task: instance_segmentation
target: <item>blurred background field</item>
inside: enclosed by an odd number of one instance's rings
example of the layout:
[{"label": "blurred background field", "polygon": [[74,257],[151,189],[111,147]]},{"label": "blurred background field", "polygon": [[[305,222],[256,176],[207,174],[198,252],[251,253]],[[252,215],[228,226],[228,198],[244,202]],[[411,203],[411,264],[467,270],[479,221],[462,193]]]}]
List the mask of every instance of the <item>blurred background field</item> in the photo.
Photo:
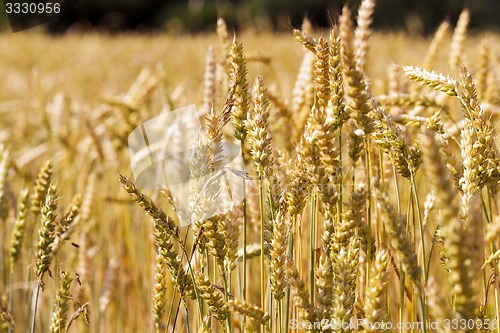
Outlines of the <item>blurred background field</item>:
[{"label": "blurred background field", "polygon": [[[71,34],[55,37],[38,32],[6,33],[0,35],[0,66],[3,76],[0,93],[3,103],[18,101],[33,101],[38,91],[46,97],[61,91],[89,106],[94,107],[104,99],[123,94],[144,67],[162,72],[162,81],[169,93],[173,93],[185,103],[201,102],[205,61],[205,56],[209,46],[213,45],[220,56],[223,51],[218,44],[217,36],[211,32],[180,36],[159,33],[149,34],[124,34],[113,36],[97,33]],[[303,54],[301,47],[295,40],[290,31],[278,33],[247,31],[237,34],[251,56],[263,56],[267,61],[250,61],[249,70],[253,78],[257,72],[269,79],[286,96],[290,95]],[[419,65],[427,50],[431,37],[411,36],[403,32],[384,33],[375,31],[370,42],[368,70],[375,82],[383,80],[389,63],[404,65]],[[494,58],[499,59],[499,36],[491,31],[476,31],[466,40],[465,50],[472,65],[477,59],[479,41],[487,38]],[[446,58],[450,36],[439,53],[440,61],[436,70],[446,69]],[[314,36],[328,33],[328,29],[315,30]]]}]

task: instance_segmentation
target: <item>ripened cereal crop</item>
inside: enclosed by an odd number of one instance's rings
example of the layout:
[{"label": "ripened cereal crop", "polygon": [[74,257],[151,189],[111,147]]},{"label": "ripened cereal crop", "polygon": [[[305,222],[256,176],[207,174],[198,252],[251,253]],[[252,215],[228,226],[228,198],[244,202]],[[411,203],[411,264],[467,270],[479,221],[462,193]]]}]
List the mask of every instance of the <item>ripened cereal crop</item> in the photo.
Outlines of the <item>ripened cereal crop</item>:
[{"label": "ripened cereal crop", "polygon": [[[497,128],[500,111],[500,37],[494,33],[468,32],[469,12],[464,9],[457,22],[444,22],[429,38],[401,33],[371,32],[374,0],[363,0],[356,14],[345,7],[331,28],[313,32],[309,21],[287,33],[232,33],[220,18],[215,33],[175,37],[164,35],[71,35],[52,37],[37,33],[0,35],[0,332],[425,332],[500,332],[500,215],[499,200],[500,162]],[[195,104],[199,115],[187,121],[172,116],[179,108]],[[145,136],[135,150],[132,132]],[[147,181],[140,181],[137,170],[152,173]]]}]

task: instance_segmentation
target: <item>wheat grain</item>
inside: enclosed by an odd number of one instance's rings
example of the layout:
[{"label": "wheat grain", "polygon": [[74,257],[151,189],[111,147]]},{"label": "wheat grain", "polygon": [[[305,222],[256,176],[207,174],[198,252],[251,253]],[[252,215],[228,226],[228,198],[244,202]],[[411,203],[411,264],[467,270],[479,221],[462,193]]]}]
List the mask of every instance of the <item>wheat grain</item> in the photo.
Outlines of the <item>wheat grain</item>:
[{"label": "wheat grain", "polygon": [[444,42],[444,37],[445,37],[450,25],[448,21],[443,21],[439,26],[435,33],[432,41],[427,51],[422,64],[422,68],[431,68],[435,65],[437,58],[439,49],[440,50]]},{"label": "wheat grain", "polygon": [[215,107],[216,82],[216,62],[214,48],[210,46],[207,53],[206,60],[204,82],[203,107],[203,112],[208,113],[211,109]]},{"label": "wheat grain", "polygon": [[228,301],[229,307],[234,311],[251,318],[257,322],[263,324],[267,326],[270,319],[270,315],[257,306],[256,305],[252,305],[243,301],[236,299]]},{"label": "wheat grain", "polygon": [[406,220],[395,213],[394,208],[383,196],[378,195],[378,205],[382,215],[382,220],[385,224],[391,245],[394,250],[396,258],[398,259],[404,272],[408,275],[418,290],[420,288],[421,270],[418,264],[417,256],[416,256],[413,244],[405,232],[405,226]]},{"label": "wheat grain", "polygon": [[490,49],[488,41],[484,38],[481,42],[479,52],[479,56],[477,68],[476,80],[477,92],[479,99],[483,99],[486,95],[487,87],[488,74],[490,71]]},{"label": "wheat grain", "polygon": [[317,41],[313,38],[306,32],[302,30],[302,31],[297,29],[293,29],[293,34],[298,41],[307,49],[313,52],[313,53],[316,52],[316,47]]},{"label": "wheat grain", "polygon": [[161,225],[174,239],[179,240],[179,230],[177,226],[173,220],[149,197],[138,189],[128,178],[122,175],[119,175],[119,179],[121,183],[124,188],[129,194],[139,205],[146,213],[152,217],[156,224]]},{"label": "wheat grain", "polygon": [[357,69],[362,72],[365,70],[365,65],[367,60],[368,48],[368,41],[371,34],[370,26],[372,23],[372,18],[375,6],[375,0],[363,0],[360,5],[358,10],[357,25],[354,36],[354,44],[355,54],[357,65]]},{"label": "wheat grain", "polygon": [[8,179],[7,179],[9,171],[10,165],[10,151],[4,148],[3,145],[0,145],[0,220],[7,218],[9,214],[8,193]]},{"label": "wheat grain", "polygon": [[230,76],[230,85],[235,87],[234,100],[234,104],[232,108],[232,121],[235,132],[236,139],[243,141],[246,136],[246,130],[245,123],[249,109],[249,95],[247,85],[247,69],[245,57],[243,51],[243,45],[234,39],[229,53],[229,57],[231,66]]},{"label": "wheat grain", "polygon": [[288,257],[286,263],[287,273],[287,277],[294,294],[294,298],[297,305],[303,312],[302,312],[303,319],[310,323],[313,323],[317,321],[317,315],[316,310],[309,300],[309,293],[306,289],[305,283],[299,275],[298,271],[293,261]]},{"label": "wheat grain", "polygon": [[44,203],[41,207],[41,224],[38,231],[39,237],[37,244],[36,242],[35,259],[35,272],[41,286],[43,287],[43,276],[48,271],[50,276],[50,265],[52,261],[54,252],[52,247],[55,240],[57,205],[56,203],[57,195],[55,186],[49,184]]},{"label": "wheat grain", "polygon": [[153,319],[157,332],[161,327],[162,321],[167,305],[167,283],[166,279],[167,269],[167,264],[164,253],[166,252],[159,249],[156,255],[155,272],[154,278],[155,282],[153,289],[153,295],[152,299],[153,303],[152,308],[153,315]]},{"label": "wheat grain", "polygon": [[67,317],[69,309],[69,302],[71,298],[71,294],[69,290],[73,279],[71,275],[61,270],[60,277],[60,283],[58,291],[57,289],[56,297],[54,303],[54,309],[51,322],[50,329],[50,333],[54,333],[65,332],[66,330]]},{"label": "wheat grain", "polygon": [[199,289],[200,295],[207,303],[213,315],[221,322],[223,322],[227,318],[229,309],[228,310],[228,306],[224,300],[222,294],[210,281],[207,276],[199,271],[195,274],[196,283]]},{"label": "wheat grain", "polygon": [[[370,273],[371,280],[369,281],[366,293],[364,308],[365,318],[369,324],[364,327],[364,332],[379,332],[374,328],[374,324],[377,323],[388,322],[387,308],[386,299],[387,295],[388,267],[388,254],[383,248],[375,254],[375,260]],[[382,331],[391,331],[387,328]]]},{"label": "wheat grain", "polygon": [[39,172],[35,184],[35,186],[31,200],[31,211],[35,213],[39,213],[41,204],[45,201],[45,196],[49,187],[49,184],[52,178],[53,170],[52,163],[48,159],[42,167]]},{"label": "wheat grain", "polygon": [[19,258],[26,226],[26,222],[28,206],[28,197],[29,193],[28,189],[24,189],[19,195],[17,215],[12,234],[9,252],[10,256],[11,271]]},{"label": "wheat grain", "polygon": [[[333,293],[333,304],[331,313],[336,323],[349,323],[354,314],[354,305],[356,296],[355,292],[356,288],[356,280],[358,271],[359,257],[359,246],[353,237],[348,242],[347,247],[341,247],[337,253],[331,255],[334,276]],[[351,329],[346,329],[345,332],[351,332]]]},{"label": "wheat grain", "polygon": [[270,166],[272,165],[271,140],[268,136],[269,124],[269,101],[267,95],[267,90],[260,76],[256,80],[254,88],[254,104],[253,111],[246,123],[246,125],[248,136],[248,140],[250,147],[251,155],[256,167],[257,173],[262,180],[265,176],[270,176]]},{"label": "wheat grain", "polygon": [[287,284],[286,277],[286,251],[288,243],[289,231],[290,224],[287,216],[285,216],[280,211],[275,218],[271,243],[269,267],[270,267],[270,286],[274,299],[278,301],[282,299],[285,295],[284,290]]},{"label": "wheat grain", "polygon": [[460,15],[454,32],[452,38],[450,46],[449,64],[452,69],[458,69],[461,62],[464,62],[464,43],[467,36],[467,29],[470,19],[469,9],[464,9]]},{"label": "wheat grain", "polygon": [[316,275],[315,280],[316,293],[315,298],[319,306],[319,312],[322,318],[328,318],[332,314],[333,308],[333,289],[334,283],[333,278],[334,274],[331,260],[328,254],[324,250],[320,252],[318,262],[318,266],[315,271]]},{"label": "wheat grain", "polygon": [[417,67],[409,66],[405,66],[403,68],[406,77],[417,82],[434,89],[445,93],[451,96],[458,96],[457,84],[454,80],[447,76],[431,71]]}]

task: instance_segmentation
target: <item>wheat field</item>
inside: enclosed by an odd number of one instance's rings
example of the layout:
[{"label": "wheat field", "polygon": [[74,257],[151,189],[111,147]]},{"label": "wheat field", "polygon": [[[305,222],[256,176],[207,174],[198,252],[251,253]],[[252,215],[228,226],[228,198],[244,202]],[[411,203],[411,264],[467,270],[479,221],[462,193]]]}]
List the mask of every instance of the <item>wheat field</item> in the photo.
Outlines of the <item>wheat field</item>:
[{"label": "wheat field", "polygon": [[[496,125],[500,110],[500,36],[493,32],[468,31],[470,13],[464,9],[457,22],[443,22],[430,37],[371,31],[374,0],[364,0],[356,13],[345,7],[331,29],[313,30],[309,22],[283,33],[239,32],[233,36],[221,18],[212,33],[182,36],[125,34],[113,36],[94,34],[53,37],[36,32],[0,35],[0,245],[0,330],[4,332],[500,332],[500,283],[498,276],[500,253],[500,220],[499,207],[500,155]],[[128,142],[130,133],[150,119],[194,103],[210,143],[206,154],[194,152],[185,170],[190,182],[187,198],[177,198],[168,186],[146,189],[135,180]],[[217,198],[224,184],[200,176],[216,172],[218,180],[235,173],[242,200],[230,201],[228,211],[202,218],[207,211],[228,203]],[[223,166],[226,142],[240,148],[243,173]],[[186,227],[180,224],[178,199],[187,200],[192,224]]]}]

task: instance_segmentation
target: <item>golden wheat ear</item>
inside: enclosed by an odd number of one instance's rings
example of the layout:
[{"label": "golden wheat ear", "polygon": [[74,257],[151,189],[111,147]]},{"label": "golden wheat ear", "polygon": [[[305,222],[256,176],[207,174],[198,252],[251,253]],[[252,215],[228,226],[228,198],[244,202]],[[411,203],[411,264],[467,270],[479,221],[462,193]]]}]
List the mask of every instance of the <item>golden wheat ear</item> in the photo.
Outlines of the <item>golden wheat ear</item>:
[{"label": "golden wheat ear", "polygon": [[229,54],[229,59],[231,67],[229,78],[230,80],[230,86],[235,87],[234,98],[234,103],[232,109],[232,123],[235,130],[234,134],[237,140],[243,141],[247,135],[245,123],[249,111],[250,99],[247,80],[247,66],[242,43],[238,43],[234,37],[234,39]]},{"label": "golden wheat ear", "polygon": [[13,270],[15,264],[19,258],[25,231],[28,208],[29,191],[25,188],[19,195],[17,214],[16,219],[12,233],[11,242],[9,251],[10,257],[11,270]]},{"label": "golden wheat ear", "polygon": [[198,271],[195,275],[196,284],[199,290],[200,295],[205,301],[208,305],[213,314],[221,323],[226,320],[229,313],[229,309],[224,299],[222,292],[217,288],[213,284],[204,273]]},{"label": "golden wheat ear", "polygon": [[120,174],[119,176],[119,180],[123,187],[129,194],[133,199],[144,211],[146,213],[153,218],[154,222],[163,228],[170,236],[179,241],[180,241],[180,231],[174,220],[170,217],[159,207],[155,201],[138,189],[132,181],[126,177]]},{"label": "golden wheat ear", "polygon": [[48,187],[45,197],[45,201],[40,209],[41,215],[41,224],[38,230],[39,239],[36,244],[35,255],[35,272],[41,287],[44,285],[43,280],[44,274],[48,272],[51,277],[50,266],[54,255],[53,246],[55,239],[55,235],[57,212],[57,194],[55,186],[50,184]]},{"label": "golden wheat ear", "polygon": [[3,145],[0,145],[0,220],[3,220],[7,218],[9,214],[8,193],[8,175],[10,167],[10,151],[4,148]]},{"label": "golden wheat ear", "polygon": [[470,20],[470,13],[468,9],[464,9],[459,17],[456,27],[453,34],[450,46],[449,63],[451,70],[459,70],[460,64],[466,62],[464,51],[464,47],[465,41],[467,37],[467,30]]},{"label": "golden wheat ear", "polygon": [[52,316],[51,323],[49,330],[50,333],[59,333],[66,332],[66,325],[68,320],[69,304],[72,297],[70,290],[71,283],[73,282],[73,277],[68,273],[61,271],[59,285],[54,302],[54,308]]},{"label": "golden wheat ear", "polygon": [[51,161],[47,160],[40,170],[36,179],[32,197],[31,200],[31,211],[34,213],[39,213],[41,205],[45,200],[45,196],[48,190],[49,184],[52,178],[53,171],[53,167]]},{"label": "golden wheat ear", "polygon": [[[388,272],[389,256],[387,251],[383,249],[379,249],[375,255],[375,260],[371,268],[370,279],[366,291],[364,308],[365,318],[369,323],[375,323],[388,322],[389,320],[387,309],[387,301],[386,299],[387,295],[389,271]],[[368,325],[368,327],[365,327],[364,332],[370,333],[379,332],[372,326]]]}]

